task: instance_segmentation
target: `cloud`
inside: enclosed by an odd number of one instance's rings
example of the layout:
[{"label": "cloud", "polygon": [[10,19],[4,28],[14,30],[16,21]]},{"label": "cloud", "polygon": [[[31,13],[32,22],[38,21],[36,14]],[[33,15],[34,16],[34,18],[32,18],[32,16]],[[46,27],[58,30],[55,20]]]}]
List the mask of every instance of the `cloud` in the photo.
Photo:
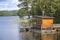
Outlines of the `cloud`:
[{"label": "cloud", "polygon": [[0,2],[0,10],[18,10],[17,3],[18,5],[18,0],[8,0],[4,2]]}]

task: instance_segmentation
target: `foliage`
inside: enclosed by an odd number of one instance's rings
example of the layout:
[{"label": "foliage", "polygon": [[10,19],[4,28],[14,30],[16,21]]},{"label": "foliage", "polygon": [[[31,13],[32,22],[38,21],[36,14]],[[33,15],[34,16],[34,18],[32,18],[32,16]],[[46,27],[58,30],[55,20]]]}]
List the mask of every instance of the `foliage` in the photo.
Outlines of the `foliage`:
[{"label": "foliage", "polygon": [[32,18],[28,19],[23,19],[25,20],[21,19],[17,21],[14,22],[21,23],[25,22],[28,23],[35,23],[36,22],[35,18]]},{"label": "foliage", "polygon": [[16,12],[18,11],[16,10],[9,11],[5,10],[4,11],[0,11],[0,16],[17,16]]},{"label": "foliage", "polygon": [[60,23],[60,8],[58,10],[57,8],[57,12],[56,10],[54,17],[55,17],[54,21],[55,19],[55,23]]},{"label": "foliage", "polygon": [[[24,8],[25,10],[21,11],[21,9],[20,10],[21,12],[18,12],[19,13],[19,16],[23,15],[24,17],[25,15],[31,14],[33,17],[37,15],[39,16],[42,15],[44,11],[44,15],[46,15],[46,16],[54,16],[55,17],[55,20],[56,22],[58,21],[59,22],[58,20],[59,20],[60,16],[59,16],[60,14],[59,13],[60,13],[59,9],[60,10],[60,0],[19,0],[19,2],[21,2],[21,4],[18,5],[20,8]],[[31,8],[28,7],[31,6]],[[22,12],[24,12],[23,14]],[[22,1],[22,2],[21,1]],[[29,10],[30,9],[30,10]],[[20,14],[21,13],[21,14]],[[57,18],[58,18],[58,19]],[[56,21],[57,20],[57,21]]]},{"label": "foliage", "polygon": [[[37,15],[42,15],[42,14],[44,10],[45,15],[49,16],[53,16],[58,8],[60,8],[60,0],[23,0],[19,0],[20,3],[22,1],[22,3],[18,5],[18,7],[22,7],[26,9],[25,12],[27,10],[26,14],[29,14],[29,12],[32,16]],[[28,10],[29,8],[29,4],[31,6],[30,10]]]},{"label": "foliage", "polygon": [[29,19],[30,18],[29,11],[30,7],[29,6],[30,1],[28,0],[17,0],[20,2],[17,6],[21,9],[19,9],[17,14],[21,17],[28,15]]},{"label": "foliage", "polygon": [[[60,8],[60,7],[59,3],[60,5],[60,0],[34,0],[32,3],[32,11],[31,9],[33,16],[35,14],[36,15],[40,15],[38,14],[43,13],[44,10],[45,15],[49,16],[53,16],[58,8]],[[42,12],[39,12],[40,11]],[[33,15],[33,13],[34,13],[34,14]]]},{"label": "foliage", "polygon": [[29,23],[33,23],[37,21],[36,20],[35,18],[30,18],[29,21]]},{"label": "foliage", "polygon": [[27,22],[33,25],[34,26],[36,26],[36,19],[34,18],[29,18],[31,19]]},{"label": "foliage", "polygon": [[24,8],[21,9],[20,8],[17,12],[17,15],[21,18],[26,15],[26,12]]}]

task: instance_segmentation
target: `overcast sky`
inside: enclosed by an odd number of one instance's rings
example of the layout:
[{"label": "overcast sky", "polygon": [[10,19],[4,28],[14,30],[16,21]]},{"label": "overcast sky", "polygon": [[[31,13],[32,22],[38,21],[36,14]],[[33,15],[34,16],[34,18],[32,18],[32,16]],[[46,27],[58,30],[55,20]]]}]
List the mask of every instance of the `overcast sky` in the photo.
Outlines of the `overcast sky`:
[{"label": "overcast sky", "polygon": [[0,0],[0,10],[17,10],[18,9],[17,4],[18,4],[18,0]]}]

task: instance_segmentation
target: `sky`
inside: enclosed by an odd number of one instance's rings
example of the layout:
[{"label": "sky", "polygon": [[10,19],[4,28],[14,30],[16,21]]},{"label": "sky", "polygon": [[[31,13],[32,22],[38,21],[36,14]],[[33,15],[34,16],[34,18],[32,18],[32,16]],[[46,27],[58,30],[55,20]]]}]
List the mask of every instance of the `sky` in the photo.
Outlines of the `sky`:
[{"label": "sky", "polygon": [[18,0],[0,0],[0,10],[18,10],[17,3],[18,5]]}]

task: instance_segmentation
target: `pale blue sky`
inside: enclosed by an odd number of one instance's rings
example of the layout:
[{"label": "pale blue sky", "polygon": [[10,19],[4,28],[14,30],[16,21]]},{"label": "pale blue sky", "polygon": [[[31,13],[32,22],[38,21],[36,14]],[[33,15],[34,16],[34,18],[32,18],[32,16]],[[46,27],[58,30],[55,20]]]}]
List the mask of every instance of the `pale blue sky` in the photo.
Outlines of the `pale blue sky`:
[{"label": "pale blue sky", "polygon": [[0,10],[17,10],[18,9],[17,4],[18,4],[18,0],[0,0]]}]

